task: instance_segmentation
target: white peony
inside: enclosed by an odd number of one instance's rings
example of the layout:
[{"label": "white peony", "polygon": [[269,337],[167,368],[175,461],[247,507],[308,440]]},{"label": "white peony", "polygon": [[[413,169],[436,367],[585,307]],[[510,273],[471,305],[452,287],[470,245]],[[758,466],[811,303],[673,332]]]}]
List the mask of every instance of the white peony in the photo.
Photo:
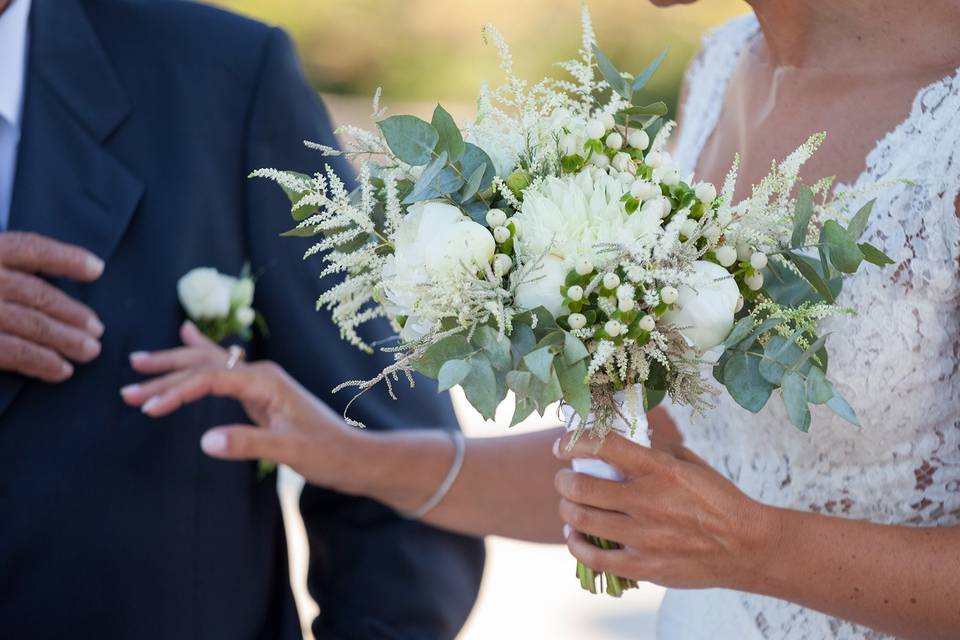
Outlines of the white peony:
[{"label": "white peony", "polygon": [[444,282],[458,283],[480,270],[494,258],[495,244],[489,230],[466,217],[458,208],[448,204],[433,201],[418,203],[410,207],[394,236],[394,253],[386,258],[382,274],[383,305],[391,316],[403,316],[407,318],[401,337],[408,341],[422,337],[431,331],[438,320],[455,312],[432,305],[426,285]]},{"label": "white peony", "polygon": [[663,320],[678,327],[691,346],[702,354],[721,344],[729,334],[732,329],[737,306],[740,295],[738,286],[727,270],[716,264],[704,261],[695,261],[694,266],[694,277],[690,283],[678,287],[679,295],[675,307],[663,315]]},{"label": "white peony", "polygon": [[542,256],[547,256],[541,266],[531,274],[530,279],[543,277],[518,289],[517,301],[520,306],[528,308],[535,299],[553,312],[562,310],[561,286],[567,273],[581,260],[599,266],[608,255],[600,250],[602,244],[630,242],[654,243],[661,232],[659,216],[626,213],[621,198],[630,186],[601,172],[584,171],[579,174],[561,177],[548,177],[536,187],[526,190],[521,210],[512,217],[517,231],[514,247],[522,263],[530,263]]},{"label": "white peony", "polygon": [[181,277],[177,284],[178,297],[189,317],[195,320],[209,320],[226,318],[230,314],[231,300],[236,282],[234,278],[220,274],[216,269],[203,267],[194,269]]}]

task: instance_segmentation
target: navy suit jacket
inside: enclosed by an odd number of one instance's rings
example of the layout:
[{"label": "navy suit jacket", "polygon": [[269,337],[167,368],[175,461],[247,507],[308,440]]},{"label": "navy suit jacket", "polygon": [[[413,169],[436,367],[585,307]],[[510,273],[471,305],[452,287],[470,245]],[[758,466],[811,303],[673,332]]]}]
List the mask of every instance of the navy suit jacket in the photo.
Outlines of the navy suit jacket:
[{"label": "navy suit jacket", "polygon": [[[195,3],[118,0],[33,0],[23,125],[10,226],[84,246],[106,260],[106,274],[94,284],[55,283],[99,313],[106,326],[102,354],[63,384],[49,385],[10,374],[0,375],[0,638],[269,639],[301,637],[289,586],[284,534],[274,480],[258,481],[254,463],[219,462],[202,455],[197,440],[209,426],[246,420],[236,402],[208,399],[155,422],[123,404],[117,390],[139,379],[127,363],[130,351],[173,347],[184,317],[176,296],[176,280],[193,267],[208,266],[236,275],[248,261],[258,279],[255,305],[265,316],[273,335],[248,345],[253,358],[270,358],[339,410],[351,394],[330,395],[330,389],[343,380],[369,377],[384,365],[384,357],[364,355],[343,342],[327,316],[314,310],[319,264],[302,262],[303,241],[277,237],[292,224],[284,194],[273,184],[245,179],[251,169],[270,166],[314,172],[325,159],[301,146],[304,138],[334,144],[324,110],[303,79],[288,37],[278,30]],[[307,487],[300,502],[310,541],[310,587],[323,612],[314,626],[318,638],[449,638],[455,635],[475,600],[483,562],[482,542],[405,520],[375,502]],[[368,394],[355,405],[355,416],[374,428],[457,427],[449,405],[428,382],[392,401],[383,392]]]}]

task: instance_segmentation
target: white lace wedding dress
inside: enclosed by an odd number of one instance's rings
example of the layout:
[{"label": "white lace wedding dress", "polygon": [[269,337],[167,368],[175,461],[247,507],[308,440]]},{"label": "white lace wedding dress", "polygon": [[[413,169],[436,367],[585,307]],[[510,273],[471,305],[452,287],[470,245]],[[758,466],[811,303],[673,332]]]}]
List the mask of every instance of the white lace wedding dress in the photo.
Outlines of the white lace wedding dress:
[{"label": "white lace wedding dress", "polygon": [[[856,308],[859,317],[831,322],[831,377],[857,411],[863,428],[855,428],[826,411],[815,411],[810,434],[800,433],[788,423],[781,399],[775,396],[759,415],[749,414],[725,395],[709,418],[692,421],[682,408],[671,408],[688,445],[752,497],[767,504],[872,522],[916,526],[960,526],[960,223],[954,209],[960,185],[960,72],[920,90],[908,118],[877,143],[857,184],[897,178],[913,178],[917,185],[893,187],[880,194],[864,239],[882,248],[897,263],[884,269],[866,268],[845,284],[840,303]],[[881,639],[884,635],[791,603],[757,595],[716,590],[669,590],[661,608],[658,636],[664,640],[843,639]],[[741,50],[759,29],[754,15],[727,22],[706,39],[705,48],[688,72],[689,92],[676,155],[685,173],[691,171],[718,118],[726,86]]]}]

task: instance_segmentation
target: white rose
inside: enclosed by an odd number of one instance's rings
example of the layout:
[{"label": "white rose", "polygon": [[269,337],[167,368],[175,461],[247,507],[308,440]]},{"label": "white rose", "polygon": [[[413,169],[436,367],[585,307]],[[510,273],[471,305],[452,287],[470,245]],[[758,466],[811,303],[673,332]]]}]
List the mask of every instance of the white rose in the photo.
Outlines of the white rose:
[{"label": "white rose", "polygon": [[533,309],[539,306],[545,307],[555,318],[565,315],[567,311],[564,305],[561,289],[570,270],[563,259],[547,254],[536,269],[531,272],[524,282],[517,287],[515,296],[517,305],[524,309]]},{"label": "white rose", "polygon": [[694,281],[691,286],[683,285],[678,288],[679,296],[675,307],[662,316],[665,321],[678,327],[691,346],[701,353],[708,351],[724,341],[733,327],[737,304],[740,296],[739,290],[734,280],[726,270],[718,265],[704,261],[696,261],[694,265]]},{"label": "white rose", "polygon": [[214,268],[196,268],[184,275],[177,283],[178,296],[189,317],[195,320],[218,319],[227,317],[230,311],[230,305],[235,279],[222,275]]},{"label": "white rose", "polygon": [[252,278],[243,278],[235,282],[232,292],[231,299],[232,306],[241,309],[251,307],[253,303],[255,288]]}]

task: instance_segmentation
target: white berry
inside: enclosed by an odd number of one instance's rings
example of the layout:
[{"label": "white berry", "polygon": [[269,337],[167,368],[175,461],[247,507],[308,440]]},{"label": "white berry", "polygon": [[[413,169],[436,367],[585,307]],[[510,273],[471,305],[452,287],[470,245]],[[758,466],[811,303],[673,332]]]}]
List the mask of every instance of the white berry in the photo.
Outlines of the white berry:
[{"label": "white berry", "polygon": [[689,239],[697,232],[698,224],[696,220],[690,219],[689,218],[682,223],[680,230],[681,235]]},{"label": "white berry", "polygon": [[744,296],[739,296],[738,299],[735,309],[735,313],[736,313],[740,312],[743,308],[745,301],[743,297]]},{"label": "white berry", "polygon": [[565,134],[560,139],[559,145],[563,155],[568,156],[577,154],[580,150],[576,136],[569,134]]},{"label": "white berry", "polygon": [[619,286],[621,281],[619,277],[616,273],[611,272],[604,275],[603,280],[603,286],[607,289],[612,290]]},{"label": "white berry", "polygon": [[587,275],[593,272],[594,268],[592,261],[586,258],[581,258],[577,260],[575,267],[576,271],[579,275]]},{"label": "white berry", "polygon": [[604,328],[605,332],[611,337],[617,337],[621,332],[621,323],[616,320],[610,320],[605,323]]},{"label": "white berry", "polygon": [[589,139],[600,139],[606,131],[603,123],[598,120],[591,120],[586,126],[586,133]]},{"label": "white berry", "polygon": [[612,114],[606,113],[608,114],[603,114],[600,118],[602,123],[606,130],[612,130],[615,126],[615,119]]},{"label": "white berry", "polygon": [[579,313],[571,313],[567,319],[568,324],[572,330],[582,329],[586,325],[587,319],[583,314]]},{"label": "white berry", "polygon": [[695,187],[695,195],[697,199],[704,203],[709,203],[714,201],[718,195],[715,187],[712,183],[706,182],[702,182]]},{"label": "white berry", "polygon": [[619,152],[613,156],[612,165],[617,171],[625,172],[628,170],[630,162],[630,156],[623,152]]},{"label": "white berry", "polygon": [[630,146],[641,151],[646,149],[649,145],[649,137],[647,133],[640,129],[635,129],[628,134],[627,141]]},{"label": "white berry", "polygon": [[679,291],[675,287],[667,286],[660,290],[660,296],[661,300],[664,304],[671,305],[676,303],[679,297]]},{"label": "white berry", "polygon": [[756,291],[762,288],[764,281],[763,275],[758,272],[751,275],[745,276],[744,282],[748,288],[753,291]]},{"label": "white berry", "polygon": [[578,285],[573,285],[567,289],[567,297],[572,301],[579,301],[583,299],[584,291],[582,287]]},{"label": "white berry", "polygon": [[656,325],[654,316],[648,314],[641,318],[639,322],[639,326],[643,331],[650,332],[654,330]]},{"label": "white berry", "polygon": [[493,229],[493,233],[496,243],[504,243],[510,238],[511,234],[510,230],[504,226],[498,226]]},{"label": "white berry", "polygon": [[632,311],[635,307],[635,301],[631,298],[620,298],[617,303],[619,311],[626,313]]},{"label": "white berry", "polygon": [[506,213],[499,209],[489,209],[486,215],[486,221],[489,226],[493,228],[503,226],[507,219]]},{"label": "white berry", "polygon": [[735,248],[729,245],[725,245],[716,249],[716,258],[720,265],[724,267],[729,267],[736,263],[737,259],[737,252]]},{"label": "white berry", "polygon": [[752,267],[757,270],[762,270],[767,266],[768,262],[768,258],[766,254],[762,252],[754,252],[750,259],[750,262]]},{"label": "white berry", "polygon": [[617,150],[621,149],[623,145],[623,139],[622,135],[618,132],[614,131],[608,135],[605,142],[607,147],[612,149]]},{"label": "white berry", "polygon": [[610,159],[604,154],[595,154],[591,158],[591,163],[599,169],[603,169],[607,168],[610,164]]},{"label": "white berry", "polygon": [[644,160],[645,164],[646,164],[652,168],[656,168],[660,166],[663,161],[663,157],[661,153],[657,152],[651,152],[645,156]]},{"label": "white berry", "polygon": [[512,258],[505,254],[495,254],[493,261],[493,269],[494,273],[501,276],[507,274],[512,269],[513,263]]},{"label": "white berry", "polygon": [[749,246],[742,242],[736,245],[737,255],[738,261],[747,261],[751,258],[753,251]]},{"label": "white berry", "polygon": [[680,181],[680,174],[678,169],[672,167],[663,172],[660,182],[667,186],[676,186]]}]

